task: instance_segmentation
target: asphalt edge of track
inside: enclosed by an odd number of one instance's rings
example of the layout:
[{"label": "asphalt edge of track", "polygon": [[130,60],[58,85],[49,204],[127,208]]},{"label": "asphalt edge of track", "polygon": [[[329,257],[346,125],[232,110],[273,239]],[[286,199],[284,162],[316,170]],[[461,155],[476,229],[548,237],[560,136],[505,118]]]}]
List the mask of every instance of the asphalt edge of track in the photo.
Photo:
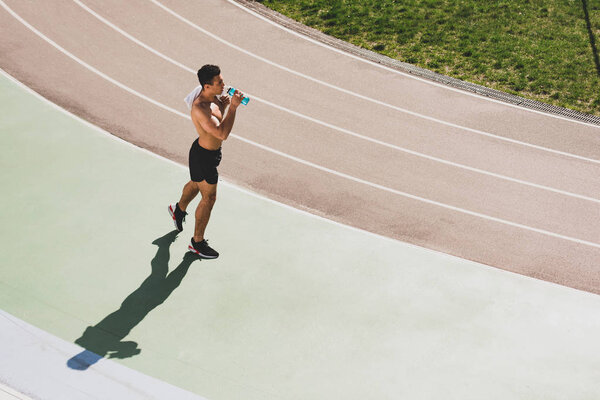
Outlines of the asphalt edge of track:
[{"label": "asphalt edge of track", "polygon": [[302,24],[273,10],[254,0],[229,0],[271,21],[300,35],[304,36],[341,51],[389,68],[450,87],[468,92],[504,103],[530,110],[544,113],[594,125],[600,126],[600,116],[585,113],[528,99],[522,97],[447,76],[367,50],[344,41]]},{"label": "asphalt edge of track", "polygon": [[[224,185],[235,189],[241,192],[291,211],[351,230],[365,234],[386,241],[400,244],[407,247],[446,257],[470,264],[475,265],[508,274],[532,279],[552,285],[586,293],[590,291],[574,288],[549,281],[535,278],[475,261],[471,260],[425,247],[420,246],[382,235],[336,221],[287,204],[283,203],[224,179],[220,177],[219,182]],[[90,122],[68,110],[53,102],[0,68],[0,75],[7,78],[27,92],[46,103],[52,107],[91,128],[97,132],[109,138],[126,145],[153,157],[163,160],[185,170],[188,166],[175,161],[129,142]]]}]

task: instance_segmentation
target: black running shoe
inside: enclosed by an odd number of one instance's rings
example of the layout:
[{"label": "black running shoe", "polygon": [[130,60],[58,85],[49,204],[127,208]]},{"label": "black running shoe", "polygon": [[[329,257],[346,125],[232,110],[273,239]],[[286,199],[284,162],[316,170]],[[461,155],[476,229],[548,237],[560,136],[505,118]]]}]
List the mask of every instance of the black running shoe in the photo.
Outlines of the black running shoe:
[{"label": "black running shoe", "polygon": [[180,233],[183,229],[183,222],[185,222],[185,216],[188,214],[179,208],[178,203],[174,205],[169,205],[168,209],[171,216],[174,222],[176,228]]},{"label": "black running shoe", "polygon": [[192,237],[191,242],[192,243],[188,246],[188,250],[197,254],[203,258],[210,259],[214,259],[218,257],[219,253],[213,249],[208,245],[207,240],[203,240],[199,242],[195,242]]}]

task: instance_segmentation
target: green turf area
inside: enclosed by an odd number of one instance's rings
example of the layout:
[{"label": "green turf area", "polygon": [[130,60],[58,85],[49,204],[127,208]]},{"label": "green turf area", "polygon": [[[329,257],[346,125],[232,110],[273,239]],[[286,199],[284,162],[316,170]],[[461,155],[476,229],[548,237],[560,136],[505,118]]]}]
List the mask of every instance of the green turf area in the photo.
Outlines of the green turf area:
[{"label": "green turf area", "polygon": [[528,98],[600,116],[600,67],[597,56],[600,45],[600,0],[501,0],[497,1],[459,0],[262,0],[263,4],[281,13],[326,33],[372,51],[443,74]]}]

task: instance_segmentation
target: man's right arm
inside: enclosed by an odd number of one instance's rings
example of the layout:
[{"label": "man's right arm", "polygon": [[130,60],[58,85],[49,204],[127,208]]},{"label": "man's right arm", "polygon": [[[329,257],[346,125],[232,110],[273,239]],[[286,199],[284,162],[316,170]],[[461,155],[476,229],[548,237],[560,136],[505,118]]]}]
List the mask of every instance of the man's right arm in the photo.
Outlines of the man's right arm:
[{"label": "man's right arm", "polygon": [[210,114],[210,109],[208,113],[198,108],[194,108],[191,115],[198,121],[203,130],[212,136],[222,141],[226,140],[231,132],[235,118],[237,107],[230,105],[229,109],[221,122],[215,117]]},{"label": "man's right arm", "polygon": [[227,139],[232,129],[235,119],[236,111],[241,102],[243,96],[242,93],[236,90],[235,94],[232,97],[230,105],[224,117],[220,123],[217,118],[211,115],[210,112],[206,113],[200,108],[194,108],[192,111],[192,116],[197,120],[204,131],[222,141]]}]

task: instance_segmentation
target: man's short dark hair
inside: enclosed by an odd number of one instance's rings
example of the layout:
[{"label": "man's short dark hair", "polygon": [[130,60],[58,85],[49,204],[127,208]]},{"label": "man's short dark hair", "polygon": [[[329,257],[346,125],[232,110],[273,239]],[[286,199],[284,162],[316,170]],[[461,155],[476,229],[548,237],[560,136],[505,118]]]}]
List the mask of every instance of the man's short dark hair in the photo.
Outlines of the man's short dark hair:
[{"label": "man's short dark hair", "polygon": [[203,66],[198,70],[197,74],[200,84],[204,87],[205,84],[212,84],[213,78],[221,73],[219,66],[213,65],[208,64]]}]

